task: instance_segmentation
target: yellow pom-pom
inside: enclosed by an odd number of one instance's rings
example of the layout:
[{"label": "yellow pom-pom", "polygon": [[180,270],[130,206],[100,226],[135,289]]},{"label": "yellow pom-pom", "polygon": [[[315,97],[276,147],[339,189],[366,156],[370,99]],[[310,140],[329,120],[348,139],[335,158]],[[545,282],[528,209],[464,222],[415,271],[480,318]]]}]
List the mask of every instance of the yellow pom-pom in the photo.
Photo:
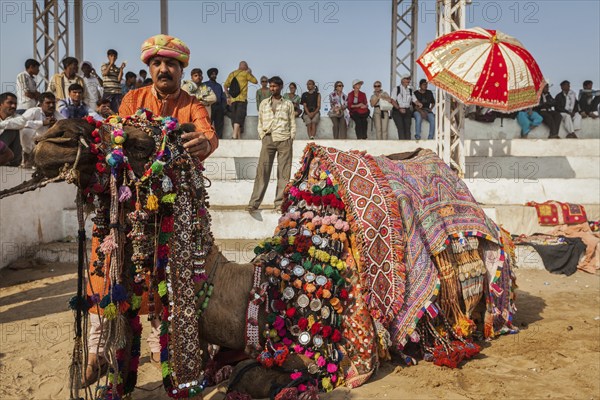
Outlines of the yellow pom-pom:
[{"label": "yellow pom-pom", "polygon": [[124,143],[125,142],[125,138],[122,136],[115,136],[114,141],[114,143],[120,145]]},{"label": "yellow pom-pom", "polygon": [[158,198],[154,195],[153,194],[149,196],[147,200],[146,206],[145,208],[150,211],[154,211],[158,210],[159,203],[158,202]]},{"label": "yellow pom-pom", "polygon": [[115,304],[113,303],[109,303],[104,309],[104,316],[107,320],[111,320],[117,317],[117,308]]},{"label": "yellow pom-pom", "polygon": [[323,378],[322,381],[322,385],[323,389],[327,392],[329,392],[333,390],[333,386],[331,382],[331,378]]}]

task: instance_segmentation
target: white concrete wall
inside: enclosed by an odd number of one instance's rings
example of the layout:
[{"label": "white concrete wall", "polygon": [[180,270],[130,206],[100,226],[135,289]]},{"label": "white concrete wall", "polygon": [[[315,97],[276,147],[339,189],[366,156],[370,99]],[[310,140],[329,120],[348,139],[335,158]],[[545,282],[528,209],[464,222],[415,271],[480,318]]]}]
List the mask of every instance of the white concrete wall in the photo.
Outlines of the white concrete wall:
[{"label": "white concrete wall", "polygon": [[[63,183],[56,183],[35,191],[6,198],[0,201],[0,268],[4,267],[20,257],[36,253],[35,246],[41,243],[63,239],[63,210],[68,207],[74,207],[76,190],[74,186]],[[32,171],[19,168],[5,167],[0,167],[0,190],[13,187],[30,178]]]},{"label": "white concrete wall", "polygon": [[[492,123],[482,123],[467,119],[465,123],[465,139],[479,140],[490,139],[511,139],[520,138],[520,129],[516,121],[512,119],[497,120]],[[578,134],[579,138],[600,138],[600,118],[595,120],[587,118],[582,121],[582,130]],[[317,129],[317,140],[326,139],[333,139],[331,118],[321,115],[321,119]],[[257,116],[247,116],[244,133],[241,139],[257,139]],[[526,140],[549,138],[549,129],[543,124],[531,131]],[[297,118],[297,139],[308,139],[306,127],[301,119]],[[388,140],[398,140],[397,131],[394,123],[390,119]],[[229,140],[232,136],[232,129],[230,120],[226,117],[225,124],[224,138]],[[353,120],[348,131],[348,139],[356,139]],[[376,136],[375,130],[371,128],[371,119],[369,119],[368,138],[374,140]],[[426,138],[429,127],[428,122],[424,121],[422,125],[422,138]],[[413,118],[411,126],[412,138],[414,138],[415,123]],[[559,134],[562,139],[567,133],[562,126]]]}]

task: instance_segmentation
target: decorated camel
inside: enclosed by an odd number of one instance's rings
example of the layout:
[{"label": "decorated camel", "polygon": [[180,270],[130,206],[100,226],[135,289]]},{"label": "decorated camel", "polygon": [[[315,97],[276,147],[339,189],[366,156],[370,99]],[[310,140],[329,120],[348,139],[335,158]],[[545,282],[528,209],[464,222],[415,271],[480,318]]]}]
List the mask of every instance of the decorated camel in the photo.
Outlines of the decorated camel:
[{"label": "decorated camel", "polygon": [[[202,373],[207,361],[206,343],[246,352],[251,361],[239,363],[230,380],[230,389],[255,397],[310,398],[341,385],[356,387],[366,382],[381,362],[390,359],[390,352],[399,354],[408,365],[422,359],[453,368],[480,352],[473,339],[490,339],[502,333],[514,333],[513,251],[510,237],[485,215],[464,184],[436,155],[427,150],[379,157],[309,144],[303,154],[301,167],[287,187],[281,217],[273,235],[255,247],[256,258],[249,265],[229,262],[213,243],[202,165],[182,150],[178,121],[142,111],[128,118],[113,117],[102,124],[84,120],[61,120],[37,141],[35,160],[39,175],[36,182],[64,178],[78,184],[80,205],[89,204],[95,211],[94,249],[89,273],[106,282],[101,293],[91,293],[71,302],[82,316],[93,311],[103,316],[107,358],[110,364],[109,381],[100,397],[116,399],[129,395],[135,387],[140,348],[140,313],[161,316],[161,367],[164,386],[171,397],[199,397],[208,380]],[[81,370],[83,363],[80,359],[71,370]]]}]

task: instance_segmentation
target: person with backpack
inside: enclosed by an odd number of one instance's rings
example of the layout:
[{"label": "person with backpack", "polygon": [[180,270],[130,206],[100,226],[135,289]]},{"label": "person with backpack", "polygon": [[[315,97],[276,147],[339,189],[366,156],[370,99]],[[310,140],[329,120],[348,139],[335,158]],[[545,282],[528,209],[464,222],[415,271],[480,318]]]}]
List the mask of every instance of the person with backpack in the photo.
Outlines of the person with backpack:
[{"label": "person with backpack", "polygon": [[247,110],[248,82],[256,84],[259,81],[252,75],[252,71],[248,66],[247,62],[241,61],[237,70],[231,72],[224,83],[225,92],[227,96],[227,103],[230,108],[230,114],[233,130],[232,139],[240,139],[243,131]]},{"label": "person with backpack", "polygon": [[392,97],[392,103],[394,107],[392,111],[392,118],[397,128],[399,140],[411,140],[411,123],[413,115],[412,110],[412,104],[415,99],[412,89],[409,86],[411,79],[410,75],[404,75],[401,80],[401,85],[397,86],[392,92],[391,99]]}]

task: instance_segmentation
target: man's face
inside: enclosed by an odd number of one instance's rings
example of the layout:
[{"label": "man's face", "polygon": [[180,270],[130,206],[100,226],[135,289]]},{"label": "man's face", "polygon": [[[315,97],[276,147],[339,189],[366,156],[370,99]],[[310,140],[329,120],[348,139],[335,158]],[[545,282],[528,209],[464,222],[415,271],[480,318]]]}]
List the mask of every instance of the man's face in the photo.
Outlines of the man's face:
[{"label": "man's face", "polygon": [[16,97],[9,96],[4,102],[0,104],[0,114],[2,115],[3,119],[11,116],[14,115],[15,111],[16,111],[17,101]]},{"label": "man's face", "polygon": [[156,89],[164,93],[170,94],[171,93],[175,93],[179,87],[183,71],[180,63],[176,59],[160,56],[156,56],[151,59],[149,63],[149,68],[150,74]]},{"label": "man's face", "polygon": [[86,77],[89,77],[90,73],[91,75],[92,68],[88,65],[90,64],[83,64],[81,68],[82,71]]},{"label": "man's face", "polygon": [[196,84],[199,85],[202,83],[203,79],[203,75],[200,73],[193,73],[191,77],[192,81]]},{"label": "man's face", "polygon": [[30,75],[37,76],[39,73],[40,66],[33,66],[35,67],[30,67],[28,70],[28,72]]},{"label": "man's face", "polygon": [[248,69],[248,65],[245,61],[241,61],[243,62],[240,62],[239,67],[240,70],[246,70]]},{"label": "man's face", "polygon": [[135,85],[135,84],[137,80],[137,76],[130,76],[130,77],[126,79],[126,85],[129,86]]},{"label": "man's face", "polygon": [[565,91],[565,93],[570,91],[570,83],[565,83],[561,85],[561,88],[564,93]]},{"label": "man's face", "polygon": [[65,70],[65,74],[67,77],[72,78],[78,71],[78,64],[76,63],[72,63],[68,65],[67,66]]},{"label": "man's face", "polygon": [[586,83],[588,84],[584,84],[583,87],[586,90],[591,90],[593,86],[593,83]]},{"label": "man's face", "polygon": [[550,85],[546,84],[543,89],[543,93],[545,94],[549,93],[549,86]]},{"label": "man's face", "polygon": [[260,80],[260,85],[264,88],[262,89],[266,89],[268,84],[269,86],[269,80],[265,78],[264,78]]},{"label": "man's face", "polygon": [[115,63],[117,59],[117,55],[113,54],[109,54],[108,57],[109,62]]},{"label": "man's face", "polygon": [[315,85],[313,82],[309,81],[308,83],[307,81],[307,89],[310,90],[314,89]]},{"label": "man's face", "polygon": [[401,82],[402,86],[407,87],[410,83],[411,79],[409,78],[403,78]]},{"label": "man's face", "polygon": [[81,102],[82,98],[82,91],[80,90],[73,90],[69,91],[69,96],[72,101],[74,104],[78,104]]},{"label": "man's face", "polygon": [[277,96],[277,97],[281,94],[282,86],[279,85],[273,82],[269,83],[269,89],[272,95]]},{"label": "man's face", "polygon": [[218,74],[215,72],[211,72],[211,74],[209,76],[210,80],[215,81],[216,81],[217,77]]},{"label": "man's face", "polygon": [[420,84],[420,89],[424,91],[425,89],[426,91],[428,87],[428,83],[426,82],[422,82],[424,83]]},{"label": "man's face", "polygon": [[56,101],[52,99],[48,98],[44,98],[44,99],[41,104],[42,111],[47,115],[53,115],[56,109]]},{"label": "man's face", "polygon": [[104,104],[100,104],[97,108],[97,111],[99,114],[105,118],[111,115],[112,114],[112,110],[110,108],[110,103],[102,103]]}]

